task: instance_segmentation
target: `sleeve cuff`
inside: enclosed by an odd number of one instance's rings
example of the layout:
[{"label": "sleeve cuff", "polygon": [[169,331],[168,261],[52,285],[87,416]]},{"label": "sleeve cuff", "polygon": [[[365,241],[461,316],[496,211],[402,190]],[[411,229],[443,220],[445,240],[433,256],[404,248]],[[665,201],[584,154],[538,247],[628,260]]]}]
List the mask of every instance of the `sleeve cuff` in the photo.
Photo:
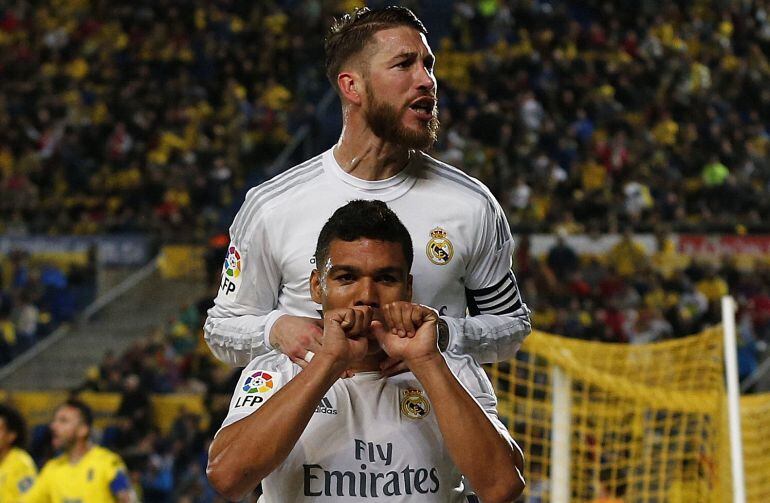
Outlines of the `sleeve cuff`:
[{"label": "sleeve cuff", "polygon": [[287,314],[283,312],[275,310],[268,314],[265,321],[264,332],[264,344],[267,349],[271,351],[275,349],[270,342],[270,333],[275,322],[281,317]]}]

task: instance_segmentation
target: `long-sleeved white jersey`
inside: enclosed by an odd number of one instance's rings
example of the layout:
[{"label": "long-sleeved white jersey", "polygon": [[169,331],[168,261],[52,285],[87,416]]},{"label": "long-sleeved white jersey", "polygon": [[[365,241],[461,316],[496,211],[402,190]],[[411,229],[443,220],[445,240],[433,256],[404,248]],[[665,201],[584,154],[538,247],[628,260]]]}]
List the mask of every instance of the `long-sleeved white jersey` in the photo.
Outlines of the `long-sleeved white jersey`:
[{"label": "long-sleeved white jersey", "polygon": [[[467,496],[470,490],[448,452],[430,398],[411,371],[384,379],[380,372],[358,372],[350,379],[338,379],[326,393],[287,458],[262,481],[263,493],[259,503],[385,501],[395,503],[408,501],[458,503],[478,500]],[[243,370],[231,400],[228,414],[223,423],[223,428],[247,417],[256,411],[302,370],[287,357],[274,351],[257,357]],[[473,397],[502,436],[513,441],[497,414],[497,402],[492,386],[484,372],[471,357],[446,354],[445,358],[448,366],[469,394]],[[479,462],[483,463],[484,452],[478,452]]]},{"label": "long-sleeved white jersey", "polygon": [[314,267],[314,251],[321,228],[336,209],[354,199],[383,200],[396,213],[410,233],[414,248],[413,277],[413,301],[435,308],[447,323],[450,335],[448,350],[460,354],[470,354],[483,363],[511,358],[530,329],[529,311],[521,298],[511,267],[513,241],[507,221],[498,203],[483,184],[459,170],[418,152],[400,173],[386,180],[364,181],[344,172],[329,150],[250,190],[230,229],[230,243],[224,263],[219,291],[205,323],[205,338],[212,352],[221,360],[234,366],[245,366],[253,358],[270,350],[268,335],[273,323],[283,314],[319,317],[320,306],[310,299],[309,278]]}]

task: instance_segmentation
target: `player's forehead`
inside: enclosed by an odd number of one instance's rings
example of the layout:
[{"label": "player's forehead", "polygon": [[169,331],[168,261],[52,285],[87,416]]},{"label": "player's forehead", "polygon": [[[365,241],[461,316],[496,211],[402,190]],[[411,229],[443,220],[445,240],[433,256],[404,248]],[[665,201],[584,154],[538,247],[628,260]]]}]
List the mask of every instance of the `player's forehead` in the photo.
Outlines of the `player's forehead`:
[{"label": "player's forehead", "polygon": [[329,247],[329,260],[332,267],[336,268],[347,267],[368,270],[390,268],[406,269],[406,261],[401,243],[368,238],[359,238],[352,241],[337,239],[332,240]]},{"label": "player's forehead", "polygon": [[57,407],[54,415],[54,419],[71,421],[80,419],[80,411],[76,408],[66,404]]},{"label": "player's forehead", "polygon": [[370,43],[371,53],[371,58],[375,60],[382,61],[397,57],[402,54],[408,54],[415,53],[420,57],[433,56],[433,53],[424,34],[414,28],[406,26],[396,26],[398,27],[388,28],[375,32]]}]

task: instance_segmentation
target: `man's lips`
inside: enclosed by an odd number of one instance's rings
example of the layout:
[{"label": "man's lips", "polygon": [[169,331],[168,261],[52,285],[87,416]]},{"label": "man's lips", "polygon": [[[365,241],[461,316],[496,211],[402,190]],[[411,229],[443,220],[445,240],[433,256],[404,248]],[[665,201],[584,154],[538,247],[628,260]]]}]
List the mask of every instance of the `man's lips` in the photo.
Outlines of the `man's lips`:
[{"label": "man's lips", "polygon": [[431,120],[434,116],[436,104],[436,98],[428,96],[423,96],[411,102],[408,108],[422,120]]}]

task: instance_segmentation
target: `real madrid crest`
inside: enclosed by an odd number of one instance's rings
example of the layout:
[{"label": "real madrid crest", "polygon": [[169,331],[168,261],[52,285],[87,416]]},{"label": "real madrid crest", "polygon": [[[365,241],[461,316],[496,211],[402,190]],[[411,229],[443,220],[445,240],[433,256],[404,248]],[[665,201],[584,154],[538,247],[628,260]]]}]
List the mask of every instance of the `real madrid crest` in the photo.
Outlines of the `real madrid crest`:
[{"label": "real madrid crest", "polygon": [[430,231],[431,238],[426,247],[426,252],[427,256],[432,263],[438,265],[445,265],[449,263],[453,256],[453,246],[451,242],[447,237],[447,232],[439,226]]},{"label": "real madrid crest", "polygon": [[413,419],[421,419],[428,415],[430,411],[430,404],[429,402],[421,390],[413,389],[409,389],[403,391],[400,407],[402,414]]}]

